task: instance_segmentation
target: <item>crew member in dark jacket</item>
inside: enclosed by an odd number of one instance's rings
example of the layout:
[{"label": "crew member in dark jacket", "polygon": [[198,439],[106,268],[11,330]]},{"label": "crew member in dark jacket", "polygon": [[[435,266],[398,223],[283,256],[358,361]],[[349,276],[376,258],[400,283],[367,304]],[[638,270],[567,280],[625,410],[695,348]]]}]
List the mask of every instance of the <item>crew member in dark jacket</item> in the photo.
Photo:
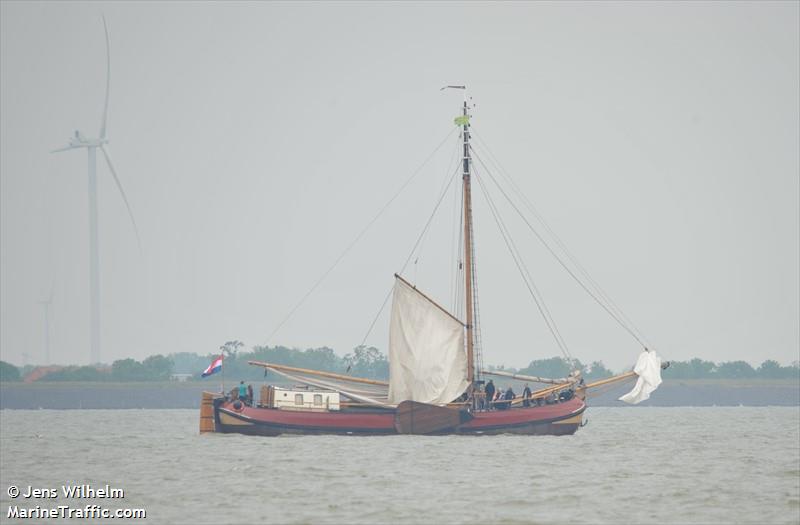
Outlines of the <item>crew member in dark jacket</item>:
[{"label": "crew member in dark jacket", "polygon": [[486,409],[491,410],[493,406],[492,402],[494,398],[495,391],[495,387],[491,378],[485,386],[486,400]]},{"label": "crew member in dark jacket", "polygon": [[505,399],[510,401],[511,400],[515,399],[516,395],[513,390],[511,386],[510,385],[505,394]]},{"label": "crew member in dark jacket", "polygon": [[530,389],[528,384],[526,383],[522,394],[523,400],[523,404],[526,408],[530,406],[530,399],[532,394],[531,389]]}]

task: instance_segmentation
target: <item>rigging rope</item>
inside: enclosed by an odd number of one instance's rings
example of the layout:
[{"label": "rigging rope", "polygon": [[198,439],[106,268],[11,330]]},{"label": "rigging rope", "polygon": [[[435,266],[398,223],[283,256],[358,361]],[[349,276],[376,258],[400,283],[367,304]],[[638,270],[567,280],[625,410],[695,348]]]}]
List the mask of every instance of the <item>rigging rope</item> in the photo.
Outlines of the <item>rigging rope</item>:
[{"label": "rigging rope", "polygon": [[562,353],[569,362],[573,362],[573,358],[569,352],[568,348],[546,305],[542,296],[520,256],[515,244],[497,209],[497,208],[482,179],[475,170],[476,179],[483,195],[487,202],[492,215],[504,241],[522,277],[524,282],[547,326]]},{"label": "rigging rope", "polygon": [[508,181],[512,189],[516,191],[517,195],[550,235],[555,242],[586,280],[593,286],[595,290],[608,304],[613,309],[615,313],[621,317],[640,339],[639,343],[646,347],[653,347],[647,342],[647,338],[643,334],[614,301],[611,297],[589,273],[567,247],[551,227],[507,171],[503,166],[483,139],[476,135],[478,141],[488,154],[488,158],[497,166],[499,173]]},{"label": "rigging rope", "polygon": [[[445,177],[443,177],[441,186],[438,192],[441,192],[451,185],[451,177],[450,173],[452,168],[458,168],[461,161],[457,156],[463,145],[458,141],[456,141],[456,148],[454,148],[453,154],[446,166]],[[427,238],[428,228],[423,232],[423,236],[416,251],[416,256],[414,259],[414,277],[413,282],[417,283],[417,272],[419,265],[419,261],[422,257],[422,255]]]},{"label": "rigging rope", "polygon": [[456,169],[452,174],[449,181],[437,201],[435,206],[424,227],[401,269],[398,273],[402,274],[408,264],[429,227],[434,217],[450,187],[454,179],[460,168],[458,165]]},{"label": "rigging rope", "polygon": [[598,298],[596,294],[589,289],[583,281],[579,279],[569,267],[550,246],[536,229],[532,225],[501,186],[477,153],[473,149],[473,152],[481,165],[486,169],[489,176],[502,194],[528,227],[551,254],[568,273],[584,290],[599,305],[624,329],[645,348],[647,347],[643,340],[624,322],[613,312],[611,308]]},{"label": "rigging rope", "polygon": [[[401,269],[398,273],[398,275],[402,274],[407,266],[428,229],[433,219],[458,172],[461,166],[457,166],[456,170],[450,176],[447,184],[438,199],[431,214],[425,224],[413,247]],[[386,305],[394,287],[393,283],[381,306],[372,321],[366,333],[363,338],[360,346],[364,345]]]},{"label": "rigging rope", "polygon": [[448,140],[457,128],[453,128],[411,175],[400,187],[395,193],[358,234],[332,264],[317,280],[306,293],[293,307],[278,324],[269,335],[264,346],[268,345],[274,336],[314,292],[331,272],[336,268],[341,261],[350,251],[370,228],[382,215],[385,211],[417,176],[427,164]]},{"label": "rigging rope", "polygon": [[394,283],[392,283],[379,309],[370,324],[359,346],[364,346],[375,325],[377,321],[384,309],[388,301],[392,294],[394,287]]},{"label": "rigging rope", "polygon": [[458,318],[463,318],[463,303],[462,299],[465,292],[464,288],[463,269],[463,261],[462,257],[464,240],[464,230],[463,226],[464,216],[464,187],[462,183],[459,191],[454,192],[455,198],[459,199],[457,208],[458,214],[458,220],[457,229],[454,233],[454,238],[457,238],[456,259],[457,264],[453,265],[454,269],[452,288],[453,312]]},{"label": "rigging rope", "polygon": [[[449,297],[452,301],[450,305],[451,312],[457,317],[461,318],[458,306],[457,297],[460,280],[461,245],[463,233],[462,223],[463,219],[463,207],[464,203],[463,194],[464,189],[462,184],[454,188],[453,195],[453,210],[451,239],[450,250],[450,284]],[[461,134],[459,134],[459,139],[458,148],[461,149]]]},{"label": "rigging rope", "polygon": [[554,241],[582,275],[594,288],[598,295],[603,298],[619,317],[626,322],[629,328],[636,333],[636,338],[639,343],[646,347],[650,347],[644,335],[625,314],[622,310],[593,278],[585,268],[571,252],[539,212],[510,175],[505,169],[482,138],[475,133],[476,138],[482,147],[486,149],[489,160],[493,162],[497,167],[499,172],[509,183],[511,187],[530,211],[544,227]]},{"label": "rigging rope", "polygon": [[473,228],[474,222],[470,221],[471,253],[471,260],[472,264],[471,273],[473,316],[472,322],[473,326],[472,335],[473,333],[473,356],[475,363],[476,371],[475,375],[476,379],[480,380],[483,366],[482,347],[482,333],[480,319],[480,307],[477,275],[476,240]]}]

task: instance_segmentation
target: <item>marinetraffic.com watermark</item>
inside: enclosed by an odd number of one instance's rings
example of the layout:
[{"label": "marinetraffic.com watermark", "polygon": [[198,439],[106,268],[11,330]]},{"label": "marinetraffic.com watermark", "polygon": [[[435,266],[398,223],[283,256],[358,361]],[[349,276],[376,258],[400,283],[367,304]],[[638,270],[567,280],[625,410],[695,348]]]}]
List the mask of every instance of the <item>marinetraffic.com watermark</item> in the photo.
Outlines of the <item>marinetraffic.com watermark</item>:
[{"label": "marinetraffic.com watermark", "polygon": [[[111,499],[116,500],[125,499],[125,493],[123,489],[106,485],[98,488],[85,483],[84,485],[63,485],[57,488],[10,485],[7,489],[7,494],[14,502],[9,506],[5,517],[9,519],[55,519],[59,518],[70,519],[146,519],[146,510],[141,508],[109,508],[96,503],[85,503],[79,500]],[[65,504],[56,500],[66,500]]]}]

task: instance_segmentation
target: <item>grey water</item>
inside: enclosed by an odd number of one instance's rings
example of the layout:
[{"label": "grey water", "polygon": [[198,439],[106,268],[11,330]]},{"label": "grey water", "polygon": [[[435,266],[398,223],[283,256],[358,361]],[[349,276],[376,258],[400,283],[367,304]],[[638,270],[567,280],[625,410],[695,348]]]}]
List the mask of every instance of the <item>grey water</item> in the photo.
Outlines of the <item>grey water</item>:
[{"label": "grey water", "polygon": [[[589,408],[588,425],[569,437],[530,436],[252,437],[236,435],[199,435],[197,410],[1,410],[0,418],[0,523],[38,522],[34,520],[8,517],[9,507],[98,504],[108,508],[144,508],[148,516],[141,523],[481,523],[557,524],[561,523],[800,524],[800,407]],[[59,489],[67,483],[124,489],[123,499],[47,500],[9,496],[9,486]]]}]

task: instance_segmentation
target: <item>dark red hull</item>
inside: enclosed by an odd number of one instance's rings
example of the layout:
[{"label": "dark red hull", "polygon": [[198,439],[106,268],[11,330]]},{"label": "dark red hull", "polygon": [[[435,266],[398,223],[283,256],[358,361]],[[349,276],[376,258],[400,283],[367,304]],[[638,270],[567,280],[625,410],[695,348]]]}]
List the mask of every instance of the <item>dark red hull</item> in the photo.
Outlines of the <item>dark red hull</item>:
[{"label": "dark red hull", "polygon": [[[273,436],[284,434],[397,435],[395,424],[395,411],[387,409],[349,409],[340,411],[322,412],[297,411],[243,406],[238,411],[230,404],[218,399],[214,405],[215,432]],[[581,399],[574,398],[557,404],[486,412],[476,412],[471,420],[437,434],[456,434],[487,435],[508,433],[534,435],[572,435],[581,425],[585,404]]]}]

